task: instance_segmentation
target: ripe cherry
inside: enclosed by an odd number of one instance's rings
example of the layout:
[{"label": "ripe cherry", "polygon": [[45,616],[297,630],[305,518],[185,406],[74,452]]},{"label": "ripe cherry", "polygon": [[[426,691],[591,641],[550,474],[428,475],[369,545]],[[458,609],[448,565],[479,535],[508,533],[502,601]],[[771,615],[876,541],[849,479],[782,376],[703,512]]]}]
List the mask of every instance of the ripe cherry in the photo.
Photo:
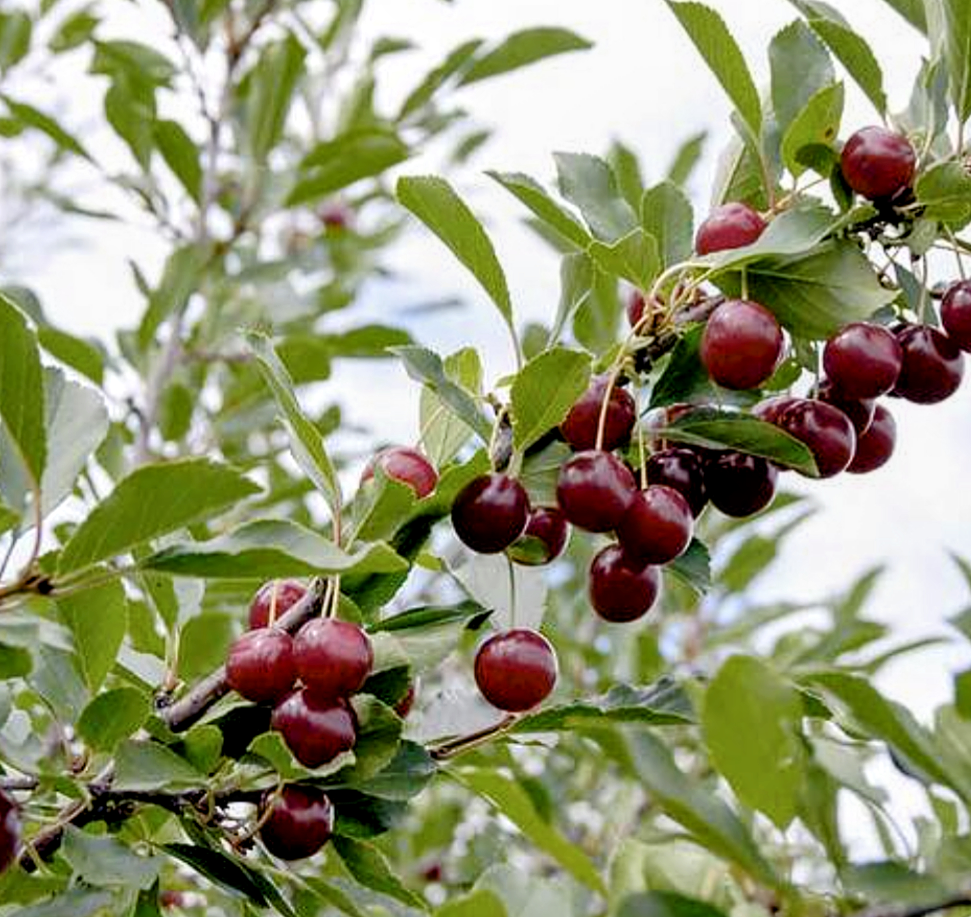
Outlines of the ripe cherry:
[{"label": "ripe cherry", "polygon": [[660,576],[657,567],[638,563],[629,559],[620,545],[614,544],[603,548],[593,559],[589,573],[589,593],[592,606],[599,616],[608,622],[621,623],[635,620],[646,614],[655,603],[660,585]]},{"label": "ripe cherry", "polygon": [[704,462],[700,455],[692,449],[684,447],[672,447],[653,453],[646,463],[646,477],[649,484],[666,486],[679,492],[686,500],[695,518],[700,514],[707,502],[707,497],[704,481]]},{"label": "ripe cherry", "polygon": [[788,433],[805,444],[814,457],[819,478],[829,478],[845,470],[852,460],[856,446],[856,434],[852,423],[846,414],[830,404],[814,399],[803,399],[785,410],[779,420],[779,425]]},{"label": "ripe cherry", "polygon": [[858,440],[854,459],[846,470],[851,473],[861,474],[873,471],[885,464],[893,454],[896,438],[896,425],[892,414],[882,405],[877,404],[873,420],[869,428]]},{"label": "ripe cherry", "polygon": [[941,304],[941,320],[949,338],[963,351],[971,351],[971,280],[965,280],[952,284],[946,291]]},{"label": "ripe cherry", "polygon": [[774,315],[760,304],[744,300],[728,300],[717,307],[708,320],[702,339],[700,350],[701,359],[712,379],[725,388],[740,390],[756,388],[769,379],[781,359],[783,351],[783,338],[782,331]]},{"label": "ripe cherry", "polygon": [[627,302],[626,311],[628,322],[633,329],[638,326],[643,318],[646,301],[643,292],[637,289],[631,291]]},{"label": "ripe cherry", "polygon": [[[559,429],[571,447],[578,452],[595,448],[601,413],[608,381],[607,376],[599,376],[592,380],[587,390],[573,406]],[[636,409],[633,397],[624,389],[614,385],[608,399],[602,447],[609,452],[628,442],[636,419]]]},{"label": "ripe cherry", "polygon": [[875,399],[853,399],[844,397],[842,393],[834,387],[830,381],[826,380],[819,387],[817,394],[818,400],[834,406],[845,414],[851,420],[858,438],[864,434],[869,427],[872,421],[876,404]]},{"label": "ripe cherry", "polygon": [[854,191],[871,200],[891,198],[911,185],[916,171],[917,159],[914,148],[906,137],[879,126],[865,127],[853,134],[846,143],[841,155],[841,169],[846,182]]},{"label": "ripe cherry", "polygon": [[636,490],[635,480],[629,468],[609,452],[591,450],[576,454],[563,465],[560,471],[557,488],[557,500],[567,520],[582,529],[593,532],[605,532],[616,528],[632,501]]},{"label": "ripe cherry", "polygon": [[790,395],[777,395],[761,401],[752,408],[752,414],[760,420],[777,425],[780,417],[786,409],[801,400]]},{"label": "ripe cherry", "polygon": [[518,563],[529,566],[543,565],[549,563],[561,554],[566,544],[569,532],[569,525],[561,510],[555,507],[536,507],[531,510],[526,528],[522,535],[507,551],[510,558]]},{"label": "ripe cherry", "polygon": [[434,491],[438,481],[438,475],[434,468],[421,452],[413,448],[402,446],[395,446],[383,450],[376,454],[364,469],[361,479],[362,483],[373,478],[375,467],[380,467],[386,476],[409,486],[420,500]]},{"label": "ripe cherry", "polygon": [[254,629],[266,627],[272,622],[277,620],[306,595],[306,587],[296,580],[273,580],[263,585],[255,595],[251,603],[249,613],[249,628]]},{"label": "ripe cherry", "polygon": [[370,673],[373,663],[373,650],[367,634],[355,624],[330,618],[316,618],[302,627],[294,641],[294,656],[297,672],[305,685],[318,699],[335,699],[348,697],[360,690]]},{"label": "ripe cherry", "polygon": [[234,643],[230,649],[226,666],[228,685],[246,699],[258,703],[278,701],[293,688],[297,676],[294,655],[294,642],[290,635],[276,628],[263,628],[247,632]]},{"label": "ripe cherry", "polygon": [[270,810],[260,829],[260,838],[268,851],[278,858],[290,861],[310,857],[319,851],[332,835],[334,823],[334,810],[329,798],[322,790],[309,786],[287,785],[277,798],[268,797],[264,799],[264,814],[267,804]]},{"label": "ripe cherry", "polygon": [[742,518],[755,514],[767,506],[773,500],[778,470],[763,458],[732,451],[725,451],[712,458],[705,467],[705,482],[710,501],[721,512],[731,517]]},{"label": "ripe cherry", "polygon": [[690,542],[693,530],[693,516],[688,502],[678,491],[666,486],[654,484],[635,494],[631,504],[617,528],[617,537],[628,560],[634,564],[666,564],[682,554]]},{"label": "ripe cherry", "polygon": [[0,874],[14,863],[19,849],[21,837],[21,824],[18,806],[14,800],[4,791],[0,789]]},{"label": "ripe cherry", "polygon": [[695,249],[699,255],[705,255],[719,251],[744,247],[757,241],[768,225],[759,213],[745,203],[732,202],[716,207],[699,228],[696,235]]},{"label": "ripe cherry", "polygon": [[903,356],[900,345],[895,337],[888,329],[875,324],[859,322],[847,325],[826,343],[823,355],[823,366],[832,385],[847,399],[872,399],[891,391],[900,374]]},{"label": "ripe cherry", "polygon": [[499,709],[510,712],[519,712],[531,709],[544,700],[554,688],[557,677],[557,659],[551,644],[538,632],[525,629],[511,629],[493,635],[482,644],[475,657],[474,674],[479,689],[487,701]]},{"label": "ripe cherry", "polygon": [[908,325],[896,333],[903,351],[903,365],[894,393],[910,401],[921,404],[937,403],[947,398],[957,390],[963,377],[963,356],[957,345],[948,337],[936,329],[927,325]]},{"label": "ripe cherry", "polygon": [[407,691],[393,707],[394,712],[402,719],[406,719],[413,708],[417,693],[417,681],[412,681],[408,686]]},{"label": "ripe cherry", "polygon": [[274,710],[271,721],[271,727],[282,734],[283,739],[297,760],[307,768],[317,768],[331,761],[340,754],[353,748],[356,740],[356,727],[354,715],[348,704],[344,700],[332,701],[315,699],[305,688],[293,692],[280,702]]},{"label": "ripe cherry", "polygon": [[498,553],[506,549],[522,535],[528,522],[530,506],[527,492],[516,480],[505,475],[493,473],[476,478],[460,492],[453,505],[451,515],[453,526],[457,535],[463,543],[476,552],[485,554]]}]

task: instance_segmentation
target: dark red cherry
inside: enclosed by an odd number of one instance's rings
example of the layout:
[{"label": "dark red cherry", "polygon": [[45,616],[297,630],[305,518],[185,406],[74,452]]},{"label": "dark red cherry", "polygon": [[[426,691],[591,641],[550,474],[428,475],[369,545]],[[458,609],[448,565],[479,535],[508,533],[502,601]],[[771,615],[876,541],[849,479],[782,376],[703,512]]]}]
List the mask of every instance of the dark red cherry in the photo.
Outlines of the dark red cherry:
[{"label": "dark red cherry", "polygon": [[847,415],[830,404],[814,399],[803,399],[786,410],[779,419],[779,425],[788,433],[805,444],[814,457],[819,478],[829,478],[845,470],[852,460],[856,446],[856,436],[854,427]]},{"label": "dark red cherry", "polygon": [[937,403],[947,398],[957,390],[963,377],[963,356],[957,345],[948,337],[936,329],[927,325],[908,325],[896,333],[903,352],[903,365],[894,393],[910,401],[921,404]]},{"label": "dark red cherry", "polygon": [[407,718],[413,708],[417,693],[417,681],[413,681],[409,684],[408,689],[401,699],[395,704],[393,708],[396,714],[402,719]]},{"label": "dark red cherry", "polygon": [[8,868],[15,862],[19,850],[21,838],[21,823],[19,809],[15,801],[4,791],[0,789],[0,874]]},{"label": "dark red cherry", "polygon": [[841,169],[846,182],[854,191],[871,200],[891,198],[911,185],[916,171],[917,159],[915,150],[907,138],[883,127],[874,126],[864,128],[853,134],[846,143],[841,154]]},{"label": "dark red cherry", "polygon": [[609,452],[591,450],[576,454],[563,465],[560,471],[557,488],[557,501],[567,520],[579,528],[593,532],[605,532],[616,528],[632,501],[636,490],[635,480],[629,468]]},{"label": "dark red cherry", "polygon": [[849,324],[827,342],[823,355],[823,366],[831,383],[848,399],[873,399],[892,390],[900,374],[903,355],[896,337],[887,329],[879,325],[861,322]]},{"label": "dark red cherry", "polygon": [[617,536],[625,554],[633,564],[667,564],[684,552],[691,540],[693,529],[693,516],[689,504],[678,491],[666,486],[654,484],[637,493],[617,528]]},{"label": "dark red cherry", "polygon": [[460,492],[453,505],[451,515],[454,530],[461,541],[474,551],[485,554],[498,553],[506,549],[521,536],[527,525],[530,507],[527,492],[516,480],[505,475],[493,473],[475,479]]},{"label": "dark red cherry", "polygon": [[695,518],[700,514],[707,502],[707,497],[704,481],[704,461],[698,453],[688,447],[672,447],[655,452],[646,462],[646,477],[649,484],[667,486],[679,492],[685,498]]},{"label": "dark red cherry", "polygon": [[289,609],[306,595],[306,587],[296,580],[273,580],[263,585],[255,595],[251,603],[249,613],[249,627],[253,629],[262,628],[283,616]]},{"label": "dark red cherry", "polygon": [[552,692],[557,678],[557,659],[551,644],[538,632],[525,629],[511,629],[493,635],[482,644],[475,657],[474,674],[479,690],[488,702],[499,709],[510,712],[520,712],[534,708]]},{"label": "dark red cherry", "polygon": [[321,767],[342,753],[352,749],[356,740],[356,726],[353,713],[346,701],[329,701],[316,699],[305,689],[292,692],[275,707],[271,720],[271,727],[280,733],[296,759],[307,768]]},{"label": "dark red cherry", "polygon": [[947,290],[941,304],[941,320],[949,338],[963,351],[971,351],[971,279],[953,283]]},{"label": "dark red cherry", "polygon": [[710,502],[725,515],[737,518],[743,518],[755,514],[767,506],[773,500],[778,472],[775,467],[762,458],[732,451],[727,451],[718,454],[707,463],[705,469],[705,480]]},{"label": "dark red cherry", "polygon": [[395,446],[382,450],[372,458],[362,473],[362,483],[374,477],[375,466],[380,467],[386,476],[409,486],[420,500],[434,491],[438,481],[438,475],[434,468],[421,452],[413,448],[402,446]]},{"label": "dark red cherry", "polygon": [[549,563],[560,555],[565,547],[569,532],[569,525],[561,510],[555,507],[536,507],[531,510],[528,523],[523,534],[507,551],[511,559],[518,563],[530,566],[543,565]]},{"label": "dark red cherry", "polygon": [[752,408],[752,415],[763,421],[777,425],[780,417],[786,409],[802,399],[787,395],[777,395],[761,401]]},{"label": "dark red cherry", "polygon": [[620,545],[614,544],[603,548],[593,559],[589,572],[589,593],[592,606],[599,616],[608,622],[621,623],[635,620],[646,614],[655,603],[660,585],[660,575],[656,567],[631,561]]},{"label": "dark red cherry", "polygon": [[231,647],[226,664],[227,684],[243,697],[256,703],[275,702],[285,695],[293,688],[296,678],[293,640],[290,635],[276,628],[261,628],[246,632]]},{"label": "dark red cherry", "polygon": [[766,228],[767,224],[757,211],[746,204],[738,202],[730,202],[715,208],[699,228],[696,235],[695,249],[699,255],[705,255],[719,251],[744,247],[757,241]]},{"label": "dark red cherry", "polygon": [[876,404],[875,399],[851,399],[843,396],[841,392],[834,387],[830,381],[826,380],[820,386],[817,393],[818,400],[834,406],[845,414],[851,420],[858,438],[868,429],[872,421]]},{"label": "dark red cherry", "polygon": [[[560,428],[562,435],[575,451],[594,449],[596,443],[600,417],[604,400],[608,378],[603,375],[592,380],[587,390],[573,406]],[[635,399],[626,390],[615,385],[608,400],[602,448],[611,451],[625,444],[629,441],[636,417]]]},{"label": "dark red cherry", "polygon": [[628,321],[631,327],[634,328],[638,326],[643,317],[646,300],[642,291],[636,289],[632,290],[628,299],[626,310]]},{"label": "dark red cherry", "polygon": [[302,626],[294,641],[294,658],[299,676],[308,689],[319,699],[335,699],[348,697],[360,690],[370,673],[373,663],[373,650],[367,634],[356,624],[328,618],[317,618]]},{"label": "dark red cherry", "polygon": [[[265,797],[263,807],[264,820],[260,829],[260,838],[268,851],[278,858],[290,861],[310,857],[319,851],[332,836],[334,823],[334,809],[327,795],[321,790],[311,786],[287,785],[276,798]],[[267,805],[270,811],[266,814]]]},{"label": "dark red cherry", "polygon": [[854,459],[846,470],[851,473],[861,474],[873,471],[885,464],[893,454],[896,438],[896,425],[892,414],[882,405],[877,404],[873,420],[868,430],[858,440]]},{"label": "dark red cherry", "polygon": [[760,304],[744,300],[728,300],[717,307],[708,320],[701,342],[700,353],[702,361],[712,379],[718,384],[728,389],[739,390],[756,388],[770,378],[782,357],[784,341],[782,331],[774,315]]}]

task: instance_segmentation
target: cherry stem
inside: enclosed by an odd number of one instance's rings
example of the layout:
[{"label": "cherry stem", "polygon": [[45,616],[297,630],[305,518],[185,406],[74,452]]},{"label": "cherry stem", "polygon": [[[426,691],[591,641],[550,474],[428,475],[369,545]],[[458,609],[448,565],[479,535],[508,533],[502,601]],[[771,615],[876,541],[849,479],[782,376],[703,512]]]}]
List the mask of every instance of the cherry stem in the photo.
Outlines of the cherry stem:
[{"label": "cherry stem", "polygon": [[965,267],[962,253],[954,234],[948,227],[942,224],[942,227],[952,246],[956,262],[959,275],[962,282],[966,281],[968,277]]},{"label": "cherry stem", "polygon": [[506,554],[509,590],[510,626],[514,628],[516,626],[517,596],[515,569],[514,561]]},{"label": "cherry stem", "polygon": [[602,450],[605,436],[606,426],[610,400],[620,374],[622,370],[622,362],[616,361],[611,370],[605,389],[599,415],[595,449]]},{"label": "cherry stem", "polygon": [[430,756],[436,761],[449,759],[481,745],[502,734],[510,728],[519,718],[517,714],[509,713],[503,719],[492,725],[468,734],[442,743],[429,749]]}]

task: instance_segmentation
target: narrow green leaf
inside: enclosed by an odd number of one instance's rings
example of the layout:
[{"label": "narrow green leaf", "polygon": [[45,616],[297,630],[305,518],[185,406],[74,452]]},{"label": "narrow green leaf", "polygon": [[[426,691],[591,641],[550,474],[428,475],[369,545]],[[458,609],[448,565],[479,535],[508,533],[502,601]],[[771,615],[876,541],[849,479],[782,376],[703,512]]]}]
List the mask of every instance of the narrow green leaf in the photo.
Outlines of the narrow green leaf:
[{"label": "narrow green leaf", "polygon": [[[435,467],[441,467],[452,460],[461,447],[473,437],[473,429],[447,406],[432,384],[425,384],[422,389],[420,404],[422,443],[425,453]],[[442,363],[443,374],[446,380],[474,398],[481,395],[483,370],[478,352],[475,348],[466,347],[446,357]],[[467,402],[460,396],[461,402],[467,406]]]},{"label": "narrow green leaf", "polygon": [[368,843],[341,836],[335,836],[331,842],[335,850],[355,880],[366,887],[395,899],[408,906],[425,912],[430,908],[423,899],[408,889],[397,875],[393,873],[387,860],[379,849]]},{"label": "narrow green leaf", "polygon": [[667,180],[680,187],[684,186],[690,178],[702,155],[708,132],[702,132],[691,137],[682,144],[677,151],[667,172]]},{"label": "narrow green leaf", "polygon": [[246,118],[250,152],[256,162],[263,162],[281,138],[296,85],[303,71],[306,52],[303,46],[291,33],[283,39],[266,45],[248,78],[248,92],[246,102]]},{"label": "narrow green leaf", "polygon": [[613,171],[605,161],[591,154],[554,153],[560,191],[563,197],[578,207],[591,231],[602,240],[612,242],[633,231],[638,225],[637,216],[620,192]]},{"label": "narrow green leaf", "polygon": [[527,364],[518,374],[511,388],[512,423],[514,448],[523,451],[564,420],[570,409],[587,388],[590,379],[591,361],[589,355],[580,352],[558,347],[541,353]]},{"label": "narrow green leaf", "polygon": [[30,105],[15,100],[6,94],[0,94],[11,115],[28,127],[38,130],[49,138],[60,148],[89,160],[92,158],[75,137],[70,134],[56,121],[50,116]]},{"label": "narrow green leaf", "polygon": [[584,251],[592,240],[588,231],[572,214],[551,197],[539,183],[529,176],[522,173],[504,173],[488,170],[486,174],[501,185],[525,205],[529,210],[566,240]]},{"label": "narrow green leaf", "polygon": [[184,311],[191,295],[197,290],[204,269],[209,260],[210,254],[207,247],[194,244],[188,244],[172,251],[167,260],[157,287],[149,295],[149,305],[142,318],[137,333],[138,346],[146,351],[152,342],[159,327],[170,315]]},{"label": "narrow green leaf", "polygon": [[192,199],[198,203],[202,200],[203,173],[200,161],[199,148],[178,122],[159,118],[153,125],[155,143],[167,165]]},{"label": "narrow green leaf", "polygon": [[461,897],[452,899],[434,912],[435,917],[508,917],[508,913],[501,899],[491,891],[484,889],[479,889]]},{"label": "narrow green leaf", "polygon": [[592,47],[592,43],[573,32],[564,28],[544,27],[534,27],[512,34],[497,46],[479,57],[462,76],[457,85],[466,85],[526,66],[549,57]]},{"label": "narrow green leaf", "polygon": [[616,913],[616,917],[725,917],[724,912],[704,902],[668,892],[651,892],[629,896],[623,901]]},{"label": "narrow green leaf", "polygon": [[804,20],[796,20],[777,33],[772,40],[769,49],[771,72],[771,91],[773,112],[779,132],[784,135],[789,126],[819,91],[835,82],[835,72],[831,57],[826,47]]},{"label": "narrow green leaf", "polygon": [[928,28],[927,19],[924,0],[883,0],[912,25],[922,33],[927,34]]},{"label": "narrow green leaf", "polygon": [[422,606],[398,613],[382,620],[368,628],[370,633],[385,632],[395,632],[439,626],[443,624],[464,622],[488,614],[482,605],[469,599],[453,606]]},{"label": "narrow green leaf", "polygon": [[561,293],[555,320],[549,336],[549,343],[553,344],[559,341],[564,331],[572,322],[578,310],[591,297],[595,269],[589,256],[584,253],[567,254],[562,258],[560,270]]},{"label": "narrow green leaf", "polygon": [[33,26],[33,22],[29,14],[20,10],[11,10],[7,12],[0,12],[0,71],[6,71],[21,61],[29,53]]},{"label": "narrow green leaf", "polygon": [[97,344],[89,340],[72,335],[50,326],[40,326],[38,330],[38,341],[43,349],[51,356],[88,378],[100,387],[103,383],[105,358],[104,350]]},{"label": "narrow green leaf", "polygon": [[183,843],[172,843],[164,845],[161,849],[190,867],[220,887],[239,893],[254,904],[265,907],[269,905],[259,873],[245,862],[218,849]]},{"label": "narrow green leaf", "polygon": [[433,97],[435,93],[457,73],[467,66],[475,53],[482,44],[482,39],[473,39],[458,46],[449,53],[442,64],[430,71],[406,98],[397,116],[397,120],[401,121],[423,108]]},{"label": "narrow green leaf", "polygon": [[666,268],[688,259],[693,249],[693,211],[690,202],[684,192],[673,181],[666,181],[645,190],[640,202],[640,219],[642,228],[656,240],[661,258],[661,268]]},{"label": "narrow green leaf", "polygon": [[951,99],[959,121],[966,122],[971,118],[971,5],[964,0],[925,0],[927,19],[932,45],[947,64]]},{"label": "narrow green leaf", "polygon": [[97,692],[114,663],[127,629],[127,601],[120,581],[116,580],[99,587],[58,599],[57,606],[61,618],[72,633],[80,664],[85,680],[92,692]]}]

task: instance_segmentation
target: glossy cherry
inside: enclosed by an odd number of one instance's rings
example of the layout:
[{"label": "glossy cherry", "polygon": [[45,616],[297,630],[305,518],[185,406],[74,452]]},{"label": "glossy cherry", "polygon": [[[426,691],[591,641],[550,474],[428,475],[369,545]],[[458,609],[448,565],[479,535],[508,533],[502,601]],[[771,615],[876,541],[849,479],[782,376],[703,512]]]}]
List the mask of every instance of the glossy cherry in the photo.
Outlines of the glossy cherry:
[{"label": "glossy cherry", "polygon": [[478,688],[488,702],[499,709],[510,712],[526,711],[538,705],[552,692],[556,682],[558,669],[556,656],[552,646],[541,634],[532,630],[517,628],[497,633],[486,640],[477,651],[474,666],[474,675]]},{"label": "glossy cherry", "polygon": [[672,447],[655,452],[650,456],[646,463],[645,471],[648,484],[667,486],[679,492],[685,498],[695,518],[700,514],[707,502],[707,495],[704,482],[704,460],[695,450],[685,447]]},{"label": "glossy cherry", "polygon": [[632,501],[636,490],[635,480],[629,468],[609,452],[591,450],[575,454],[561,467],[557,488],[557,500],[566,519],[579,528],[593,532],[605,532],[616,528]]},{"label": "glossy cherry", "polygon": [[318,852],[332,836],[334,823],[334,809],[327,795],[319,788],[297,785],[287,785],[276,798],[268,796],[264,799],[263,814],[265,818],[259,832],[260,838],[268,851],[278,858],[290,861],[309,857]]},{"label": "glossy cherry", "polygon": [[870,323],[860,322],[847,325],[826,343],[823,354],[823,366],[832,385],[848,399],[873,399],[892,390],[900,374],[903,356],[900,345],[893,333],[882,326]]},{"label": "glossy cherry", "polygon": [[790,395],[777,395],[764,400],[755,405],[751,411],[754,416],[768,423],[778,424],[779,419],[786,409],[801,400]]},{"label": "glossy cherry", "polygon": [[599,616],[608,622],[621,623],[636,620],[648,612],[656,601],[660,585],[660,576],[657,567],[641,564],[629,558],[619,544],[613,544],[604,548],[594,558],[589,569],[589,593],[592,606]]},{"label": "glossy cherry", "polygon": [[699,228],[696,235],[695,248],[699,255],[705,255],[719,251],[744,247],[758,240],[766,228],[767,224],[760,214],[747,204],[736,202],[730,202],[715,208]]},{"label": "glossy cherry", "polygon": [[21,838],[21,823],[19,809],[15,801],[4,791],[0,789],[0,874],[8,868],[15,862],[19,850]]},{"label": "glossy cherry", "polygon": [[555,507],[534,507],[530,513],[526,528],[522,535],[507,551],[509,557],[518,563],[529,566],[543,565],[549,563],[560,555],[564,549],[569,535],[569,525],[561,510]]},{"label": "glossy cherry", "polygon": [[911,185],[916,172],[917,158],[914,148],[906,137],[879,126],[862,128],[852,135],[846,143],[841,154],[841,170],[846,182],[854,191],[871,200],[891,198]]},{"label": "glossy cherry", "polygon": [[705,481],[709,499],[715,507],[728,516],[742,518],[755,514],[767,506],[773,500],[778,472],[777,468],[762,458],[733,451],[718,453],[705,466]]},{"label": "glossy cherry", "polygon": [[684,552],[691,540],[693,529],[693,515],[686,499],[675,489],[662,485],[654,484],[636,493],[629,507],[617,528],[617,537],[629,561],[634,564],[667,564]]},{"label": "glossy cherry", "polygon": [[[592,380],[587,390],[573,406],[560,427],[562,435],[573,449],[579,451],[593,449],[596,443],[598,428],[608,380],[607,376],[599,376]],[[629,441],[636,418],[636,409],[634,400],[630,393],[614,384],[608,400],[602,447],[608,451],[618,448]]]},{"label": "glossy cherry", "polygon": [[858,440],[854,459],[846,470],[851,473],[861,474],[873,471],[884,465],[892,457],[896,440],[896,424],[892,415],[884,406],[877,404],[873,420],[869,428]]},{"label": "glossy cherry", "polygon": [[231,647],[226,664],[227,684],[243,697],[256,703],[275,702],[288,693],[294,686],[297,675],[294,654],[294,642],[290,635],[276,628],[262,628],[246,632]]},{"label": "glossy cherry", "polygon": [[362,473],[362,483],[374,477],[375,467],[379,467],[387,477],[409,486],[420,500],[434,491],[438,481],[437,472],[424,455],[414,448],[403,446],[395,446],[382,450],[373,457]]},{"label": "glossy cherry", "polygon": [[907,325],[896,333],[903,351],[903,365],[894,393],[910,401],[921,404],[937,403],[947,398],[957,390],[963,377],[963,356],[958,346],[946,335],[929,325]]},{"label": "glossy cherry", "polygon": [[949,338],[963,351],[971,352],[971,279],[953,283],[946,291],[941,304],[941,320]]},{"label": "glossy cherry", "polygon": [[407,718],[413,708],[417,694],[417,681],[412,681],[408,686],[406,693],[398,701],[393,708],[396,714],[402,719]]},{"label": "glossy cherry", "polygon": [[702,337],[700,352],[701,359],[709,374],[716,383],[728,389],[739,390],[756,388],[769,379],[782,357],[784,341],[782,331],[774,315],[761,305],[745,300],[728,300],[717,307],[709,318]]},{"label": "glossy cherry", "polygon": [[827,380],[819,386],[817,393],[817,399],[831,405],[842,411],[851,420],[858,438],[866,432],[872,421],[876,404],[875,399],[852,399],[846,397]]},{"label": "glossy cherry", "polygon": [[802,399],[797,403],[787,408],[779,419],[779,425],[787,432],[804,443],[812,454],[817,467],[818,477],[829,478],[845,470],[852,460],[856,446],[856,435],[854,427],[848,416],[832,405],[815,399]]},{"label": "glossy cherry", "polygon": [[530,507],[527,492],[514,478],[501,474],[493,473],[476,478],[460,492],[453,505],[451,515],[454,530],[461,541],[474,551],[485,554],[498,553],[506,549],[523,534],[528,521]]},{"label": "glossy cherry", "polygon": [[307,591],[306,586],[295,580],[273,580],[263,585],[252,599],[249,612],[249,627],[253,629],[266,627],[270,623],[277,620],[306,595]]},{"label": "glossy cherry", "polygon": [[373,665],[373,651],[370,640],[364,630],[355,624],[330,618],[316,618],[302,627],[294,639],[294,658],[299,676],[307,688],[319,699],[335,699],[348,697],[360,690],[370,673]]},{"label": "glossy cherry", "polygon": [[643,318],[646,301],[642,291],[635,289],[630,294],[627,302],[626,313],[629,324],[633,328],[637,327]]},{"label": "glossy cherry", "polygon": [[356,725],[353,712],[345,700],[329,701],[317,699],[304,688],[293,692],[281,701],[274,710],[271,721],[271,727],[280,733],[293,754],[300,763],[309,768],[317,768],[331,761],[340,754],[353,748],[356,740]]}]

